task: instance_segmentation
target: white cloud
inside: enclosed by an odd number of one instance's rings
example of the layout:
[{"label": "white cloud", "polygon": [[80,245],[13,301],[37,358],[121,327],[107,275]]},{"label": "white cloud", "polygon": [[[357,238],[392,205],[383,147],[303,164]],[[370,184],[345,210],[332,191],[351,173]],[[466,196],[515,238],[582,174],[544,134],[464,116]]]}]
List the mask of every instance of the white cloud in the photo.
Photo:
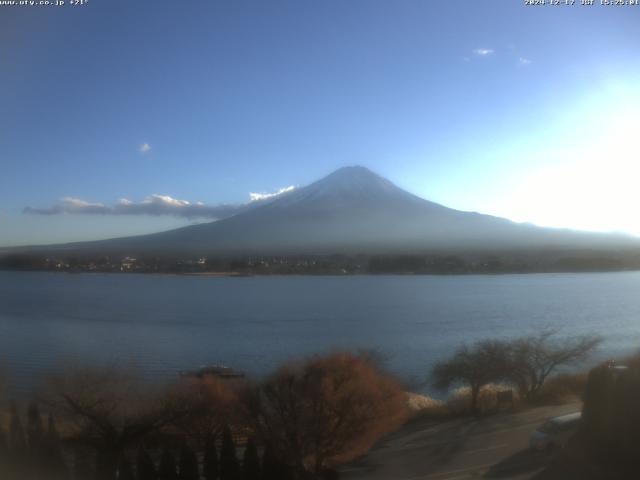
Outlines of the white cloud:
[{"label": "white cloud", "polygon": [[59,203],[51,207],[45,208],[39,208],[27,207],[24,209],[24,213],[43,215],[55,215],[63,213],[69,213],[73,214],[77,213],[100,214],[105,214],[109,213],[110,208],[100,203],[94,203],[73,197],[63,197]]},{"label": "white cloud", "polygon": [[249,194],[251,202],[260,201],[272,198],[283,194],[295,190],[296,186],[287,186],[289,187],[284,187],[273,193],[268,193],[252,192]]},{"label": "white cloud", "polygon": [[208,206],[201,202],[193,203],[187,200],[179,199],[167,195],[153,194],[138,202],[134,202],[128,199],[120,199],[118,203],[112,207],[110,213],[116,215],[151,215],[155,216],[168,215],[190,218],[203,218],[220,219],[236,214],[240,207],[232,205],[218,205]]},{"label": "white cloud", "polygon": [[192,203],[186,200],[177,199],[167,195],[154,194],[137,203],[126,198],[119,199],[114,205],[110,206],[99,203],[94,203],[72,197],[65,197],[53,206],[45,208],[26,207],[23,212],[27,214],[45,215],[72,214],[128,215],[143,215],[160,216],[169,215],[188,218],[200,218],[219,219],[231,216],[245,208],[247,204],[241,205],[206,205],[202,202]]},{"label": "white cloud", "polygon": [[65,197],[61,200],[63,204],[70,208],[104,208],[104,204],[100,203],[92,203],[78,198],[70,197]]},{"label": "white cloud", "polygon": [[166,195],[153,194],[152,196],[146,197],[142,204],[152,204],[165,205],[175,207],[184,207],[190,205],[190,201],[184,200],[176,199]]},{"label": "white cloud", "polygon": [[518,60],[518,65],[523,66],[527,66],[531,64],[532,62],[530,59],[522,57],[519,57]]},{"label": "white cloud", "polygon": [[247,203],[231,205],[226,204],[212,205],[175,198],[168,195],[153,194],[138,202],[125,198],[120,199],[112,206],[87,201],[79,198],[71,197],[62,198],[57,204],[44,208],[27,207],[22,211],[27,214],[44,215],[73,214],[128,215],[172,216],[190,218],[223,219],[247,209],[255,203],[273,198],[284,193],[292,191],[296,187],[290,186],[281,189],[274,193],[250,193],[250,201]]},{"label": "white cloud", "polygon": [[473,51],[473,52],[475,55],[484,57],[487,56],[491,55],[495,52],[493,49],[485,48],[478,48]]},{"label": "white cloud", "polygon": [[144,154],[148,153],[151,149],[151,148],[150,144],[145,142],[146,143],[141,144],[139,148],[139,152],[143,154]]}]

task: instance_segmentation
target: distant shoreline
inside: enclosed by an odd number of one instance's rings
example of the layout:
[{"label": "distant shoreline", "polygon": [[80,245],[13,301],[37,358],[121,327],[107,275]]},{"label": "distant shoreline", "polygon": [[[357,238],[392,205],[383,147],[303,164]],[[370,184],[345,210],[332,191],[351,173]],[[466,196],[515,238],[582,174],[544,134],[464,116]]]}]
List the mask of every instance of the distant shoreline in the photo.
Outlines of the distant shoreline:
[{"label": "distant shoreline", "polygon": [[193,272],[177,273],[174,275],[180,275],[200,277],[245,277],[256,276],[253,274],[239,272],[230,271],[226,272]]},{"label": "distant shoreline", "polygon": [[341,273],[337,272],[315,273],[278,273],[216,272],[178,272],[100,271],[80,270],[76,271],[62,270],[52,270],[0,269],[0,272],[35,273],[46,273],[74,275],[78,274],[156,276],[176,276],[210,278],[288,277],[362,277],[393,276],[402,277],[425,276],[439,277],[490,276],[523,275],[570,274],[626,273],[640,272],[640,268],[627,268],[625,269],[597,270],[546,270],[524,271],[502,271],[494,272],[486,271],[464,272],[359,272]]},{"label": "distant shoreline", "polygon": [[631,271],[640,270],[640,250],[597,251],[591,250],[545,250],[541,251],[502,251],[407,253],[371,254],[274,254],[225,256],[207,255],[173,255],[155,256],[149,253],[137,255],[116,254],[106,255],[88,252],[82,255],[74,255],[67,252],[49,253],[14,253],[0,257],[0,270],[19,271],[48,271],[59,272],[172,274],[211,277],[230,277],[282,275],[307,275],[311,276],[328,275],[446,275],[503,274],[606,272]]}]

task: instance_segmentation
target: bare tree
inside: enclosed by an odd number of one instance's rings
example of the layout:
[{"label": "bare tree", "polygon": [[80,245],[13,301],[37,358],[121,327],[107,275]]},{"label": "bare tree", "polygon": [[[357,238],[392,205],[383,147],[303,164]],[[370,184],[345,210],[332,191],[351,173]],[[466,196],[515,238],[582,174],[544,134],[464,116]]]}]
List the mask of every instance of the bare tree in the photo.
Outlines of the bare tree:
[{"label": "bare tree", "polygon": [[179,385],[180,396],[184,401],[185,415],[181,416],[175,423],[176,427],[196,442],[198,449],[204,450],[220,436],[225,425],[244,424],[244,418],[240,418],[243,412],[238,407],[241,398],[246,388],[246,382],[233,381],[220,379],[212,376],[206,376],[202,378],[186,378]]},{"label": "bare tree", "polygon": [[507,376],[507,367],[509,355],[509,347],[505,342],[493,340],[486,340],[475,343],[471,346],[461,345],[450,359],[438,363],[432,368],[431,377],[433,386],[441,390],[446,390],[457,384],[468,385],[471,391],[471,402],[470,407],[472,411],[477,412],[478,398],[481,388],[489,383],[504,380]]},{"label": "bare tree", "polygon": [[147,435],[175,421],[185,414],[183,403],[178,396],[169,391],[161,391],[143,383],[132,373],[121,369],[94,369],[75,370],[53,378],[49,389],[45,395],[46,401],[64,418],[75,427],[74,435],[76,440],[95,449],[98,459],[99,478],[113,478],[119,461],[125,449],[138,443]]},{"label": "bare tree", "polygon": [[587,359],[601,341],[600,337],[587,335],[560,340],[556,338],[557,331],[552,329],[546,329],[538,334],[530,335],[509,342],[509,353],[508,377],[518,388],[521,397],[529,399],[535,396],[549,376],[560,367],[574,365]]},{"label": "bare tree", "polygon": [[279,450],[278,456],[285,458],[294,469],[298,477],[308,475],[317,476],[336,461],[349,459],[365,450],[378,438],[404,421],[406,413],[403,391],[395,381],[378,371],[366,358],[346,353],[336,353],[323,357],[315,357],[303,363],[284,366],[258,388],[250,401],[250,409],[256,430],[266,443]]}]

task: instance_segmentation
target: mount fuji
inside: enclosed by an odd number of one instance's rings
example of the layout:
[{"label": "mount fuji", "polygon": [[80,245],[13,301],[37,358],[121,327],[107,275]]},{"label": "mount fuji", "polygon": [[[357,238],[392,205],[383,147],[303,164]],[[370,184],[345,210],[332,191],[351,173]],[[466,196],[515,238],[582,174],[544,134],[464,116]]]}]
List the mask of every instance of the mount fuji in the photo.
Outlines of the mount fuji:
[{"label": "mount fuji", "polygon": [[539,227],[479,213],[455,210],[413,195],[364,167],[354,166],[342,168],[309,185],[248,206],[233,216],[216,221],[148,235],[60,245],[55,250],[64,250],[135,254],[243,255],[264,254],[344,254],[411,253],[442,251],[530,250],[557,249],[608,249],[640,246],[640,240],[626,235],[592,233]]}]

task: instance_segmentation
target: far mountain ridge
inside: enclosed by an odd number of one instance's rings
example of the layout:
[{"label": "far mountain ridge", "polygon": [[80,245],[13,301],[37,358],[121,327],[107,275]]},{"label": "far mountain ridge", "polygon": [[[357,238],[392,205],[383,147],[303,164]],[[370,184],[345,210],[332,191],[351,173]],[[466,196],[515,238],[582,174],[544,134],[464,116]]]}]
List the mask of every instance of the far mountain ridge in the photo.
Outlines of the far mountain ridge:
[{"label": "far mountain ridge", "polygon": [[361,166],[342,167],[312,184],[257,203],[235,215],[218,221],[190,226],[155,234],[62,245],[46,249],[132,254],[231,255],[286,254],[345,254],[410,253],[450,250],[456,251],[558,249],[605,249],[640,246],[640,240],[626,235],[602,234],[539,227],[529,224],[519,224],[506,219],[478,213],[455,210],[421,198],[398,187],[390,181]]}]

